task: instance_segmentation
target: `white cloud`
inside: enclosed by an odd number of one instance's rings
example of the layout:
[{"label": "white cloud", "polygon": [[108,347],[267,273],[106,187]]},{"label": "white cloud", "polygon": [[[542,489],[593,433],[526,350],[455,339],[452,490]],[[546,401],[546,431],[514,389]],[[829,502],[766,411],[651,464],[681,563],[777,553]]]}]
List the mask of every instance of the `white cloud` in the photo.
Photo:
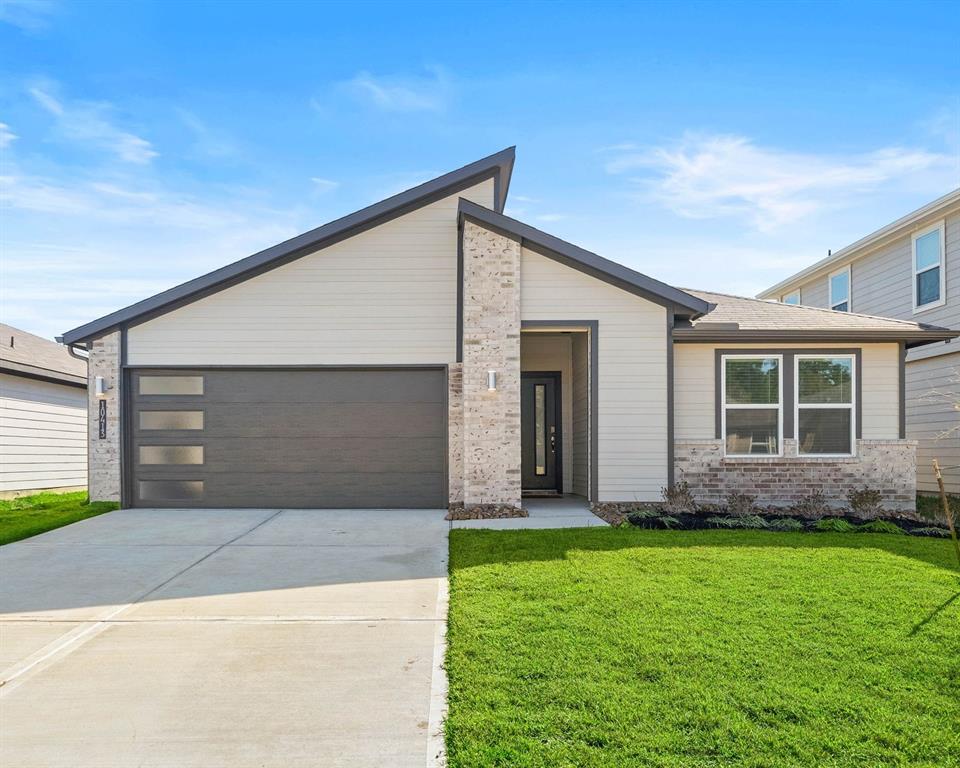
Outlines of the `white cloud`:
[{"label": "white cloud", "polygon": [[13,141],[17,139],[18,137],[10,128],[6,123],[0,122],[0,150],[11,145]]},{"label": "white cloud", "polygon": [[142,165],[150,163],[158,154],[149,141],[117,127],[108,119],[109,105],[87,102],[66,103],[52,94],[50,85],[42,86],[29,87],[29,92],[41,107],[55,118],[58,133],[66,140],[91,146],[112,153],[125,162]]},{"label": "white cloud", "polygon": [[452,85],[447,74],[442,69],[434,69],[426,76],[376,76],[364,71],[342,84],[342,88],[359,100],[385,111],[392,112],[442,111],[446,106],[452,94]]},{"label": "white cloud", "polygon": [[340,186],[340,183],[336,181],[320,177],[311,177],[314,187],[317,192],[323,193],[330,192],[336,189]]},{"label": "white cloud", "polygon": [[613,174],[641,172],[634,180],[641,184],[648,195],[680,216],[697,219],[732,217],[746,220],[760,231],[768,231],[845,202],[849,196],[926,173],[947,174],[954,163],[949,156],[921,149],[891,147],[845,157],[796,152],[760,146],[744,136],[685,134],[681,140],[669,146],[623,151],[607,163],[606,170]]},{"label": "white cloud", "polygon": [[549,213],[547,214],[542,214],[535,217],[537,221],[548,222],[553,222],[560,221],[566,218],[566,216],[562,214],[554,213]]},{"label": "white cloud", "polygon": [[37,32],[44,29],[49,25],[50,19],[57,9],[58,4],[52,0],[0,0],[0,22],[9,24],[27,32]]}]

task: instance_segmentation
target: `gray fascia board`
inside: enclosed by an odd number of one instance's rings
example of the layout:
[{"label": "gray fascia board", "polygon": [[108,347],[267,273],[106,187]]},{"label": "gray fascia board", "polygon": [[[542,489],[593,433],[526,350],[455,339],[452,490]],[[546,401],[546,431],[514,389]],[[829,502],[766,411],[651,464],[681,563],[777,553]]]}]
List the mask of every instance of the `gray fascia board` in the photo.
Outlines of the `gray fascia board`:
[{"label": "gray fascia board", "polygon": [[459,202],[460,216],[475,220],[479,224],[502,232],[519,240],[524,246],[604,281],[665,306],[681,310],[680,314],[701,315],[707,312],[711,306],[707,302],[622,265],[602,257],[514,219],[465,199],[461,198]]},{"label": "gray fascia board", "polygon": [[286,241],[64,333],[62,337],[64,345],[84,341],[124,324],[135,324],[145,318],[157,315],[285,264],[435,201],[453,194],[487,178],[494,177],[496,190],[495,207],[503,209],[515,158],[515,146],[506,149]]}]

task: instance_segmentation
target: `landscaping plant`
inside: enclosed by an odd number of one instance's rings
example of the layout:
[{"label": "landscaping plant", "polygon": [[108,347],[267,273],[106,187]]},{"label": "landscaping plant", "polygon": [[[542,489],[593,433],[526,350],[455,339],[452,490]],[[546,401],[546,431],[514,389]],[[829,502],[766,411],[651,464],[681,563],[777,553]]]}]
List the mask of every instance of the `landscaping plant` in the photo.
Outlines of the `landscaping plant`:
[{"label": "landscaping plant", "polygon": [[662,506],[665,511],[671,514],[691,514],[696,512],[696,504],[691,491],[689,485],[685,480],[663,488],[662,487],[661,493],[663,500]]},{"label": "landscaping plant", "polygon": [[855,517],[868,518],[877,516],[882,510],[882,494],[877,490],[864,487],[865,488],[851,491],[847,497],[850,509]]}]

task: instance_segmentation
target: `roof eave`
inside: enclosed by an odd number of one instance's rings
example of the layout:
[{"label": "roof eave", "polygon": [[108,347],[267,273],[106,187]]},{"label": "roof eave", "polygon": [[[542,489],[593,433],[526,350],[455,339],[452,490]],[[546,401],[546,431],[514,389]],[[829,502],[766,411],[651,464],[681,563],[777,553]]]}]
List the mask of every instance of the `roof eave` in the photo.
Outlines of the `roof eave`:
[{"label": "roof eave", "polygon": [[710,306],[706,301],[579,247],[510,217],[461,198],[459,202],[459,217],[473,220],[481,225],[520,241],[523,245],[544,255],[627,291],[669,307],[678,314],[694,318],[709,312]]},{"label": "roof eave", "polygon": [[143,321],[290,262],[442,198],[453,194],[488,178],[495,179],[495,206],[501,211],[505,205],[515,159],[515,146],[501,151],[281,243],[66,332],[61,337],[64,344],[83,342],[127,324]]},{"label": "roof eave", "polygon": [[908,348],[960,337],[960,331],[942,330],[911,330],[827,329],[817,330],[795,329],[762,330],[754,329],[730,330],[699,330],[695,328],[678,328],[674,330],[674,340],[679,343],[717,342],[722,343],[771,342],[775,341],[792,343],[815,342],[860,342],[865,343],[904,342]]}]

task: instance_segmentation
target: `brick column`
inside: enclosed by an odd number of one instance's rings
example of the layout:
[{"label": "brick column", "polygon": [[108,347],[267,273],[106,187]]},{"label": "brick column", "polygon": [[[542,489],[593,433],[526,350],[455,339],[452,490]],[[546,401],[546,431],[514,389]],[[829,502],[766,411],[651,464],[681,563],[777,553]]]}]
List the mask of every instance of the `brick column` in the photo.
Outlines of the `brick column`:
[{"label": "brick column", "polygon": [[448,502],[450,506],[463,504],[463,483],[464,479],[463,456],[463,393],[462,389],[463,375],[463,368],[462,363],[451,363],[448,368],[448,442],[449,446],[448,465]]},{"label": "brick column", "polygon": [[[92,501],[120,501],[121,481],[120,457],[121,443],[119,414],[121,398],[120,363],[120,331],[115,331],[93,341],[89,354],[88,375],[88,434],[89,496]],[[104,439],[99,438],[99,400],[96,395],[94,379],[98,376],[102,376],[108,389],[106,395],[106,435]]]},{"label": "brick column", "polygon": [[[519,507],[521,492],[520,359],[520,245],[518,241],[484,228],[466,219],[463,232],[463,355],[462,378],[463,415],[463,501],[467,508],[489,504]],[[497,371],[497,390],[488,392],[487,374],[489,370]]]}]

